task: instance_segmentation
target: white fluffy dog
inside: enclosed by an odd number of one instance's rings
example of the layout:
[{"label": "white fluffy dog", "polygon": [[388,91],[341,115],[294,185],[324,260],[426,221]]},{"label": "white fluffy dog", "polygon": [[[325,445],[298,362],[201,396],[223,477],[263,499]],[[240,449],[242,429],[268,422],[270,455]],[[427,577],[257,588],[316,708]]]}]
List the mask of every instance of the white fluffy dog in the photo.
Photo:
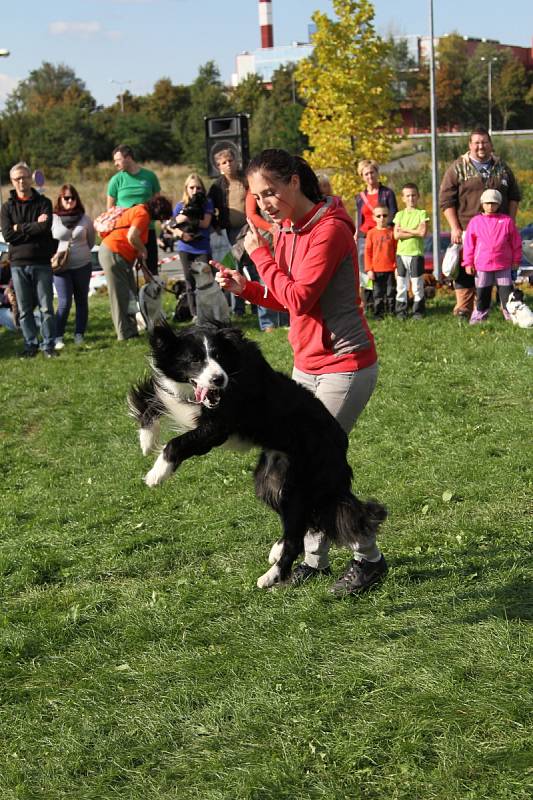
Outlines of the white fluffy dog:
[{"label": "white fluffy dog", "polygon": [[198,260],[194,260],[190,266],[190,271],[194,279],[196,288],[195,292],[197,315],[197,325],[204,325],[215,320],[222,323],[228,324],[230,320],[229,307],[226,299],[219,285],[215,280],[212,269],[208,263]]},{"label": "white fluffy dog", "polygon": [[519,289],[515,288],[511,293],[507,302],[506,308],[511,317],[513,323],[521,328],[529,328],[533,327],[533,311],[525,304],[523,292]]}]

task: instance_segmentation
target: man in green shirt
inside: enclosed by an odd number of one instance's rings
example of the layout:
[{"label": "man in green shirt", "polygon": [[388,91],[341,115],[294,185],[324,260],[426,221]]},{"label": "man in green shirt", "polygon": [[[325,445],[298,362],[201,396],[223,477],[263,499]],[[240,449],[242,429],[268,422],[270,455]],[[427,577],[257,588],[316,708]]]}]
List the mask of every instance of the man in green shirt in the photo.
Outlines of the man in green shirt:
[{"label": "man in green shirt", "polygon": [[[117,206],[129,208],[135,205],[144,203],[159,194],[161,190],[158,178],[155,173],[142,167],[135,161],[132,148],[127,145],[118,145],[113,152],[113,160],[118,173],[109,180],[107,191],[107,209]],[[152,221],[147,244],[147,265],[149,270],[153,275],[158,273],[158,252],[155,225]]]}]

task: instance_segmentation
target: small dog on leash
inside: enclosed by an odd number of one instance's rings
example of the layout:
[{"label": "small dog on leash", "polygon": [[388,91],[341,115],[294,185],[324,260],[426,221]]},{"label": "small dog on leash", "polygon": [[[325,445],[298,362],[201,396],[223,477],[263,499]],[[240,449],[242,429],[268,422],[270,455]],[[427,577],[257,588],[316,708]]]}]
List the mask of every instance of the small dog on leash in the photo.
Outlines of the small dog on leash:
[{"label": "small dog on leash", "polygon": [[158,276],[153,276],[151,280],[146,283],[140,288],[138,298],[139,310],[136,314],[138,329],[152,331],[155,324],[165,318],[162,306],[163,293],[165,285],[164,280]]},{"label": "small dog on leash", "polygon": [[211,266],[207,263],[196,259],[190,266],[190,271],[195,283],[195,291],[197,315],[197,325],[209,324],[214,321],[225,324],[229,324],[230,318],[228,303],[219,285],[215,280]]},{"label": "small dog on leash", "polygon": [[507,302],[506,308],[511,317],[513,324],[517,325],[521,328],[529,328],[533,327],[533,311],[528,307],[524,301],[524,293],[519,289],[515,288],[511,293]]}]

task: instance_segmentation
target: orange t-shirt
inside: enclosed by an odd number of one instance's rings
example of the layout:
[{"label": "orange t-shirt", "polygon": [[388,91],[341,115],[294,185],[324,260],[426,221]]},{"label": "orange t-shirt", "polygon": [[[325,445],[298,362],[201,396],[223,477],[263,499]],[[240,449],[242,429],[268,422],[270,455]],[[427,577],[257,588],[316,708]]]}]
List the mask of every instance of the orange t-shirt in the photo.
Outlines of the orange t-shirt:
[{"label": "orange t-shirt", "polygon": [[129,228],[133,225],[139,230],[140,238],[145,245],[148,239],[148,231],[151,220],[150,215],[146,208],[143,204],[138,204],[124,211],[117,221],[117,227],[104,238],[103,242],[108,249],[124,258],[128,262],[133,263],[137,257],[137,252],[128,240],[127,236]]},{"label": "orange t-shirt", "polygon": [[368,231],[366,238],[364,255],[365,267],[364,265],[365,272],[371,271],[380,272],[391,272],[395,271],[396,265],[396,250],[397,244],[394,238],[393,230],[390,226],[382,230],[375,227]]}]

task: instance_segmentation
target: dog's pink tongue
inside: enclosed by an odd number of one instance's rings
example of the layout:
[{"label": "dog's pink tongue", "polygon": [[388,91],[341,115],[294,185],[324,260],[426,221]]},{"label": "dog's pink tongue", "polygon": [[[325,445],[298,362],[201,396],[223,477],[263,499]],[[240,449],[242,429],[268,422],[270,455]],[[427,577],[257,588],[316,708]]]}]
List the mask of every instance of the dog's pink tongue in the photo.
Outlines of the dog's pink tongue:
[{"label": "dog's pink tongue", "polygon": [[195,389],[195,400],[200,403],[202,403],[208,393],[208,389],[204,387],[200,387],[198,385]]}]

